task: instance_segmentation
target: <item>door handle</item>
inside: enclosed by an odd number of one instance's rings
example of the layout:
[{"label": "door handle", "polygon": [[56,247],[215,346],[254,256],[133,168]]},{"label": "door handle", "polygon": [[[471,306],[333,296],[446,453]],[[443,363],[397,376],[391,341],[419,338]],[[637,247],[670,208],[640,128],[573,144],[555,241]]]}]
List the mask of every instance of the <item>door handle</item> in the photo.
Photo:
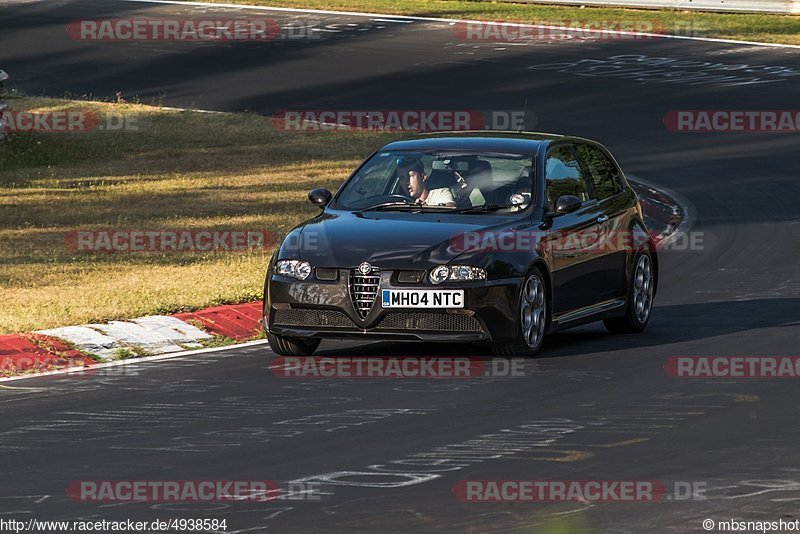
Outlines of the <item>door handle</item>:
[{"label": "door handle", "polygon": [[597,217],[597,223],[602,223],[606,222],[609,218],[607,215],[603,214],[601,214],[601,215]]}]

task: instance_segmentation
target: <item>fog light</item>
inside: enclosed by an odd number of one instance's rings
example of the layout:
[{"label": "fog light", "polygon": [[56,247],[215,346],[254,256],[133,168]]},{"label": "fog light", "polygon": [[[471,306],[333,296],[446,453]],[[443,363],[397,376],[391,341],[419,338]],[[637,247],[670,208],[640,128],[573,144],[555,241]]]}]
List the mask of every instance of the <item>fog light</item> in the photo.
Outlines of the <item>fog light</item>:
[{"label": "fog light", "polygon": [[424,275],[424,271],[401,271],[398,276],[398,282],[403,283],[418,283],[422,281]]}]

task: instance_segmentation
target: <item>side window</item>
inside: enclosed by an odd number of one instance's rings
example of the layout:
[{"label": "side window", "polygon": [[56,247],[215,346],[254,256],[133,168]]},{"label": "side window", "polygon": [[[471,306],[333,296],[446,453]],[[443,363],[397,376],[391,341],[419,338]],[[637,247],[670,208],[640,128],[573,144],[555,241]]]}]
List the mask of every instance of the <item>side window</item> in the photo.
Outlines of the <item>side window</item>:
[{"label": "side window", "polygon": [[593,190],[598,200],[607,198],[621,191],[619,175],[619,170],[615,164],[600,148],[590,145],[580,144],[576,146],[576,150],[586,171]]},{"label": "side window", "polygon": [[557,199],[563,195],[572,195],[584,202],[589,200],[586,183],[576,156],[571,147],[567,145],[562,145],[554,148],[548,154],[545,167],[546,191],[548,204],[553,207]]}]

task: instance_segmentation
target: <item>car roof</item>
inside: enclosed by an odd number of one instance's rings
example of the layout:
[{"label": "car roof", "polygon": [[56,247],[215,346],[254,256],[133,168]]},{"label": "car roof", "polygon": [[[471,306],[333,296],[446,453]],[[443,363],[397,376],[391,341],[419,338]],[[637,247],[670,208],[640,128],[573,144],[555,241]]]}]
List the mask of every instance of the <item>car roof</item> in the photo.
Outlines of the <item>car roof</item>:
[{"label": "car roof", "polygon": [[423,134],[389,143],[381,150],[412,151],[464,151],[535,154],[542,143],[549,143],[558,140],[584,140],[582,139],[555,134],[531,132],[495,131],[473,131],[442,132]]}]

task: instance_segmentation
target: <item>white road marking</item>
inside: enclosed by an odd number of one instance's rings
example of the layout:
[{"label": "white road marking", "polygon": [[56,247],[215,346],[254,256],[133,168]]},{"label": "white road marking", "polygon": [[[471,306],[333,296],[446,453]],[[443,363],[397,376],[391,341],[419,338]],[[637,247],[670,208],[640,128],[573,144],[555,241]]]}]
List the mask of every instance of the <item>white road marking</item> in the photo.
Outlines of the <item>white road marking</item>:
[{"label": "white road marking", "polygon": [[398,23],[402,23],[407,24],[415,22],[413,20],[403,19],[398,19],[378,18],[374,18],[373,21],[377,22]]},{"label": "white road marking", "polygon": [[[365,17],[390,19],[394,21],[402,20],[413,21],[444,22],[453,24],[458,23],[478,23],[497,22],[512,27],[541,28],[568,31],[575,31],[575,29],[564,26],[541,25],[510,22],[461,19],[455,19],[374,13],[341,11],[258,6],[243,4],[216,3],[174,0],[125,0],[123,1],[146,3],[225,8],[276,11],[287,12],[321,14]],[[614,33],[621,35],[657,37],[667,39],[698,41],[730,44],[749,45],[762,47],[800,49],[800,45],[755,42],[730,39],[648,33],[646,32],[620,31]]]},{"label": "white road marking", "polygon": [[212,114],[223,114],[227,112],[222,111],[206,110],[202,109],[182,108],[178,107],[156,106],[161,109],[171,111],[188,112],[192,112]]},{"label": "white road marking", "polygon": [[[183,352],[137,358],[132,358],[94,365],[87,367],[76,367],[28,375],[0,378],[0,382],[5,382],[23,380],[48,376],[84,372],[111,367],[122,366],[152,361],[156,361],[179,358],[240,348],[247,348],[255,346],[267,344],[267,339],[262,340],[258,340],[232,345],[202,349],[188,350]],[[267,350],[272,350],[267,347]]]}]

